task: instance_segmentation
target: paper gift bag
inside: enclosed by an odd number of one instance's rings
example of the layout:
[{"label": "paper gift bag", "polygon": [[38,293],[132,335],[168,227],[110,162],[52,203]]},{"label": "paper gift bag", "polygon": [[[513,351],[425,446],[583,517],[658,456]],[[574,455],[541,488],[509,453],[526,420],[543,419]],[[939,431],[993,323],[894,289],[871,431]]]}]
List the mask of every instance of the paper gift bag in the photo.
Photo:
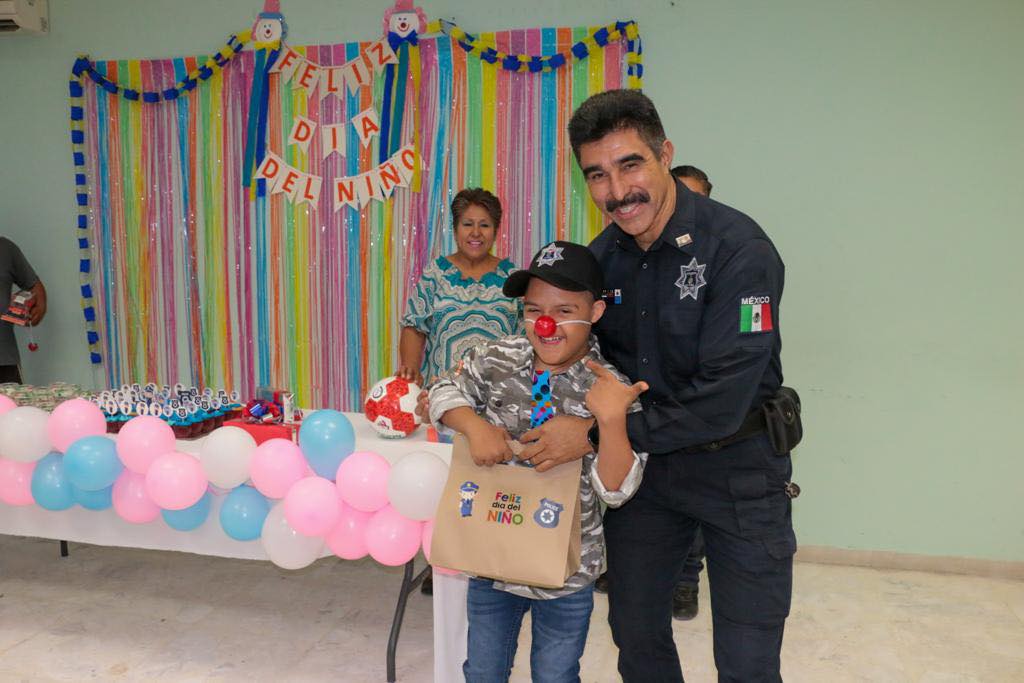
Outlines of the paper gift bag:
[{"label": "paper gift bag", "polygon": [[431,551],[431,563],[477,576],[515,583],[550,588],[559,588],[579,569],[581,544],[579,490],[582,463],[578,460],[541,473],[530,467],[508,465],[478,466],[472,460],[465,436],[456,435],[449,474],[436,514]]}]

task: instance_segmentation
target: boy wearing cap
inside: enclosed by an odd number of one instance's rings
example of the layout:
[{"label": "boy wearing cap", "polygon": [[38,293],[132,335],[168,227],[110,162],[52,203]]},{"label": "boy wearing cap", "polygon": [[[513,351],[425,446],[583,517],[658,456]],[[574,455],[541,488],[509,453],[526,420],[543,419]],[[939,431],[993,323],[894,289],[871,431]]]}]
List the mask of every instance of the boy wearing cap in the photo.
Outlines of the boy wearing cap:
[{"label": "boy wearing cap", "polygon": [[457,368],[438,379],[429,392],[430,418],[466,435],[473,460],[479,465],[520,464],[509,443],[557,413],[597,419],[600,446],[584,458],[580,486],[582,543],[580,568],[559,590],[471,578],[467,600],[469,625],[468,656],[463,668],[467,682],[509,680],[523,615],[530,610],[533,628],[531,667],[534,681],[579,681],[579,661],[585,645],[593,603],[593,583],[602,570],[604,547],[600,500],[615,508],[628,500],[639,486],[647,454],[633,452],[626,434],[626,414],[640,409],[637,397],[648,387],[643,382],[631,385],[601,355],[590,328],[604,314],[603,274],[593,253],[581,245],[556,240],[536,253],[529,268],[512,274],[504,285],[505,296],[523,297],[525,335],[486,342],[468,352]]}]

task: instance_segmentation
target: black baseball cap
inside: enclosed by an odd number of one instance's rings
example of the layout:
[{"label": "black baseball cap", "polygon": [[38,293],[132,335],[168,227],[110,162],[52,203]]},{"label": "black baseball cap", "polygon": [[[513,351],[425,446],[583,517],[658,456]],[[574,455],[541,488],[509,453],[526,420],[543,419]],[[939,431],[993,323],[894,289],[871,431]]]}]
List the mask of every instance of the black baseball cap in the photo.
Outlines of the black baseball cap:
[{"label": "black baseball cap", "polygon": [[509,297],[519,297],[525,295],[531,277],[537,277],[561,289],[569,291],[589,291],[596,299],[601,299],[603,291],[603,273],[595,256],[586,246],[566,241],[554,241],[539,250],[534,256],[528,269],[516,271],[508,277],[503,286],[503,293]]}]

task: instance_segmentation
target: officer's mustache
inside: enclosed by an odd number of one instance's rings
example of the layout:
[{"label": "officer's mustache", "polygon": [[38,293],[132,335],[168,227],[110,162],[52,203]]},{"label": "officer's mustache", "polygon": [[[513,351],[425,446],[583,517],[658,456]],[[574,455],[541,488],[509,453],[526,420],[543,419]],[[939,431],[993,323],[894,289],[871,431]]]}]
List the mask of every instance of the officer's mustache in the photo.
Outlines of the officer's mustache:
[{"label": "officer's mustache", "polygon": [[622,200],[609,199],[606,203],[606,212],[611,213],[624,206],[630,204],[647,203],[650,201],[650,196],[645,192],[636,192],[626,195]]}]

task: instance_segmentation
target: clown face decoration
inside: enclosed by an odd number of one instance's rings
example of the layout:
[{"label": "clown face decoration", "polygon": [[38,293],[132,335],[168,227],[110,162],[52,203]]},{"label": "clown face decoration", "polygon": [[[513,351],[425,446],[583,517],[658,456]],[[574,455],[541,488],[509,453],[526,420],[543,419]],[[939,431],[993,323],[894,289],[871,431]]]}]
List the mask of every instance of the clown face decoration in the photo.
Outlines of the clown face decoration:
[{"label": "clown face decoration", "polygon": [[401,40],[408,38],[411,34],[424,32],[427,24],[426,16],[421,7],[414,7],[411,0],[396,0],[395,4],[386,11],[384,17],[384,26],[385,34]]},{"label": "clown face decoration", "polygon": [[274,43],[280,41],[283,36],[283,27],[281,19],[261,17],[256,22],[253,29],[252,35],[254,42],[261,44]]},{"label": "clown face decoration", "polygon": [[409,35],[414,29],[418,28],[419,23],[417,15],[413,12],[400,12],[392,15],[389,20],[389,32],[393,33],[403,38]]}]

